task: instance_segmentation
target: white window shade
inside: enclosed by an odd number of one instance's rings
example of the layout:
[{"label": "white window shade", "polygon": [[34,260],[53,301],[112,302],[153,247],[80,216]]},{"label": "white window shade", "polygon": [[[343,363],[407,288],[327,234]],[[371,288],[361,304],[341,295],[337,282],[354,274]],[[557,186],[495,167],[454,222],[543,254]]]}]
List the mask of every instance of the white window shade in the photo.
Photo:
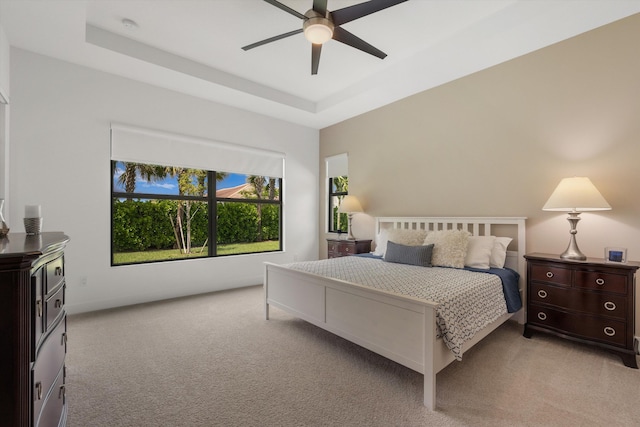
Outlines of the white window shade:
[{"label": "white window shade", "polygon": [[342,176],[348,176],[348,155],[345,153],[326,158],[327,178]]},{"label": "white window shade", "polygon": [[119,124],[111,124],[111,159],[119,161],[181,167],[234,173],[282,178],[284,170],[284,153],[176,134],[140,128]]}]

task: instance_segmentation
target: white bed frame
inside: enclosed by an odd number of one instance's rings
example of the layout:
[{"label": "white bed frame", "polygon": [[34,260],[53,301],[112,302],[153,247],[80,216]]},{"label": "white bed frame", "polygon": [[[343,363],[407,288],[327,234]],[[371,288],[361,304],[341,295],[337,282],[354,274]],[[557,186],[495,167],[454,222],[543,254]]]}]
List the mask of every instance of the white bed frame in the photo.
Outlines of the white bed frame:
[{"label": "white bed frame", "polygon": [[[265,293],[265,317],[269,320],[269,307],[274,306],[418,372],[424,374],[424,405],[433,411],[436,406],[436,374],[456,358],[441,339],[436,338],[436,303],[390,293],[339,280],[293,270],[271,263],[265,263],[264,289]],[[506,265],[520,273],[520,291],[524,302],[525,264],[523,256],[525,252],[525,217],[456,217],[452,218],[412,217],[376,218],[376,234],[386,228],[414,229],[421,230],[466,229],[474,235],[497,235],[514,238],[508,250]],[[516,313],[506,314],[476,334],[473,339],[465,343],[465,352],[512,316],[522,324],[524,320],[524,309]]]}]

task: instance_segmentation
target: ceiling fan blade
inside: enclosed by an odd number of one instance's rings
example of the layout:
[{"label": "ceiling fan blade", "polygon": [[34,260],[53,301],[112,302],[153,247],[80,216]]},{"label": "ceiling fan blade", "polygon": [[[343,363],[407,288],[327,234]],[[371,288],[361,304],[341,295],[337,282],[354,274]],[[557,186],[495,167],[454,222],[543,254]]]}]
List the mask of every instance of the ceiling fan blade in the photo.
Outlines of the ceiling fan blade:
[{"label": "ceiling fan blade", "polygon": [[246,51],[262,45],[276,41],[290,36],[298,34],[303,32],[303,29],[298,29],[286,33],[269,38],[243,47],[241,48]]},{"label": "ceiling fan blade", "polygon": [[312,44],[312,61],[311,74],[315,76],[318,72],[321,51],[322,49],[322,44]]},{"label": "ceiling fan blade", "polygon": [[387,56],[385,53],[371,45],[349,32],[340,27],[334,27],[333,39],[340,42],[382,59],[383,59]]},{"label": "ceiling fan blade", "polygon": [[305,15],[300,13],[293,9],[275,0],[263,0],[266,2],[278,8],[299,18],[304,20],[308,19]]},{"label": "ceiling fan blade", "polygon": [[312,9],[316,12],[325,17],[327,12],[327,0],[314,0]]},{"label": "ceiling fan blade", "polygon": [[367,2],[362,3],[336,10],[331,12],[331,16],[335,25],[338,26],[362,17],[379,11],[406,1],[408,0],[372,0]]}]

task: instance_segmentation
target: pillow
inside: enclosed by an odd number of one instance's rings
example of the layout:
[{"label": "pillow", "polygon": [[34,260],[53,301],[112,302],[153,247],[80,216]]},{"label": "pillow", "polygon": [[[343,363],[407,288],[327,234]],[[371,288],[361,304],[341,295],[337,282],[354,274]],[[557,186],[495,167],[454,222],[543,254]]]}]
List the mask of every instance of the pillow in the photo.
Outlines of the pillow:
[{"label": "pillow", "polygon": [[388,238],[388,233],[386,229],[382,229],[375,239],[376,245],[375,250],[373,251],[373,255],[384,256],[387,244]]},{"label": "pillow", "polygon": [[480,269],[489,269],[492,252],[496,238],[495,236],[470,236],[469,238],[467,252],[464,263],[465,266]]},{"label": "pillow", "polygon": [[463,268],[467,251],[468,243],[471,233],[465,230],[442,230],[428,233],[424,241],[424,245],[434,244],[432,259],[432,265],[437,266]]},{"label": "pillow", "polygon": [[384,256],[388,241],[408,246],[418,246],[423,244],[427,232],[424,230],[389,229],[388,229],[383,229],[378,235],[376,239],[376,248],[373,254]]},{"label": "pillow", "polygon": [[392,241],[388,241],[386,251],[384,257],[384,261],[389,262],[413,265],[427,267],[431,267],[431,263],[432,253],[434,246],[433,244],[428,245],[412,246],[397,244]]},{"label": "pillow", "polygon": [[493,248],[491,254],[490,263],[490,267],[497,268],[504,268],[506,257],[507,248],[509,244],[513,239],[506,237],[496,237],[495,239]]}]

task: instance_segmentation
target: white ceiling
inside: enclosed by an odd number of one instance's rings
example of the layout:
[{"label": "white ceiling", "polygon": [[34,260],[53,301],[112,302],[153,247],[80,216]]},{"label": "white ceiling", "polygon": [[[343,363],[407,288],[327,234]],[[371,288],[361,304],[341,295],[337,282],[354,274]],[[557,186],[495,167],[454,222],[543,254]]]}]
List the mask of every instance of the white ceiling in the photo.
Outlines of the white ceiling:
[{"label": "white ceiling", "polygon": [[[382,60],[332,40],[323,46],[318,76],[311,76],[311,48],[302,33],[244,52],[242,46],[302,27],[301,20],[261,0],[0,0],[0,22],[12,46],[203,98],[315,128],[322,128],[419,92],[516,57],[633,14],[640,12],[640,0],[411,0],[346,24],[343,27],[389,55]],[[312,0],[280,0],[302,14],[311,8]],[[359,3],[363,0],[328,0],[329,11]],[[133,29],[121,25],[124,18],[134,20],[139,26]]]}]

